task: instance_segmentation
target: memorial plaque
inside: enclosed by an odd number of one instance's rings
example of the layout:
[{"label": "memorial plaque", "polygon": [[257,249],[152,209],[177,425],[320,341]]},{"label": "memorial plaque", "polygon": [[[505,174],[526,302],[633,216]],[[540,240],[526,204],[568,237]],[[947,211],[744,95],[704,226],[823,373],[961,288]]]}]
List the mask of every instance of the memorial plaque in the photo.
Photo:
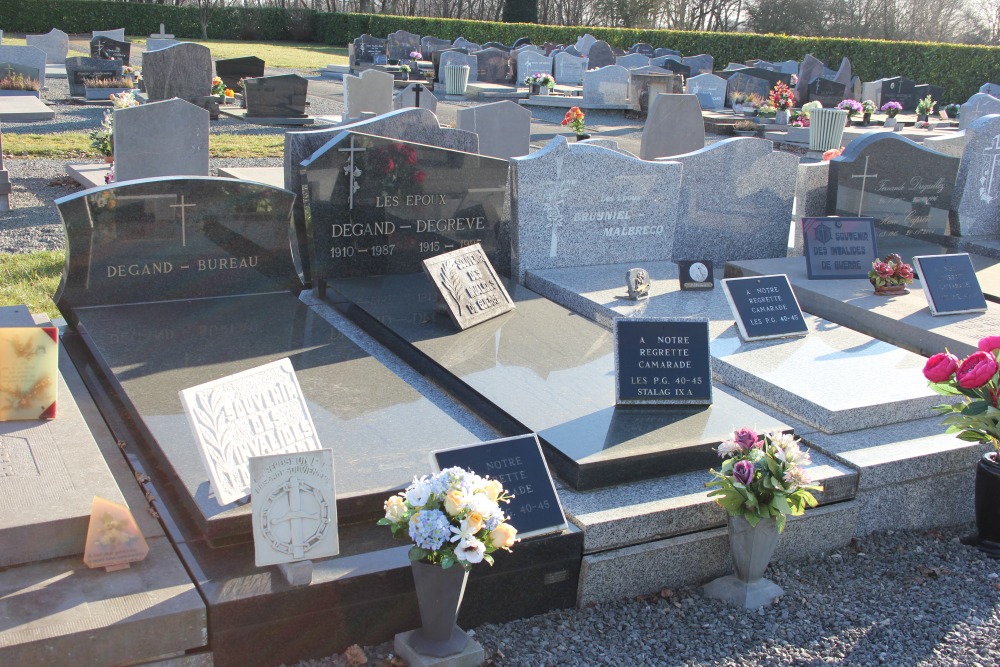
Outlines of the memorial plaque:
[{"label": "memorial plaque", "polygon": [[518,537],[522,539],[561,531],[568,527],[560,501],[536,434],[530,434],[484,442],[479,444],[433,452],[432,457],[437,470],[456,466],[470,470],[479,475],[500,481],[507,492],[514,496],[509,505],[501,506],[518,532]]},{"label": "memorial plaque", "polygon": [[311,265],[315,279],[421,272],[423,260],[454,249],[480,244],[487,257],[500,274],[509,274],[509,251],[500,252],[499,233],[510,223],[506,197],[508,160],[351,132],[339,134],[302,163],[305,170],[304,194],[310,234]]},{"label": "memorial plaque", "polygon": [[[55,419],[58,382],[58,330],[54,327],[0,327],[0,421]],[[0,456],[0,477],[4,476],[4,459]]]},{"label": "memorial plaque", "polygon": [[702,259],[700,260],[681,260],[677,262],[679,285],[681,290],[691,290],[695,291],[704,290],[712,290],[715,286],[713,275],[713,265],[712,260]]},{"label": "memorial plaque", "polygon": [[257,567],[330,557],[339,554],[339,543],[335,488],[333,451],[328,449],[313,451],[252,457],[249,461],[249,469],[252,482],[252,499],[255,563]]},{"label": "memorial plaque", "polygon": [[618,405],[707,405],[712,403],[712,382],[708,322],[704,320],[683,320],[640,318],[614,320],[614,342],[616,377],[616,401]]},{"label": "memorial plaque", "polygon": [[109,572],[128,568],[130,563],[144,560],[149,552],[148,544],[128,507],[94,495],[83,558],[85,564],[91,568],[103,567]]},{"label": "memorial plaque", "polygon": [[225,505],[247,496],[250,492],[249,458],[256,456],[317,450],[321,446],[313,422],[290,360],[286,358],[179,391],[179,395],[218,502]]},{"label": "memorial plaque", "polygon": [[917,256],[913,258],[932,315],[940,315],[982,312],[987,311],[987,304],[975,272],[970,256],[965,253],[943,255]]},{"label": "memorial plaque", "polygon": [[425,272],[437,289],[453,322],[462,330],[507,312],[515,307],[500,278],[486,256],[479,243],[465,248],[460,248],[422,261]]},{"label": "memorial plaque", "polygon": [[131,42],[115,40],[109,37],[96,37],[90,41],[90,49],[91,57],[96,59],[111,60],[121,60],[123,65],[129,65]]},{"label": "memorial plaque", "polygon": [[809,279],[834,279],[867,278],[873,262],[879,257],[877,250],[873,218],[849,218],[828,217],[824,218],[803,218],[802,222],[805,254]]},{"label": "memorial plaque", "polygon": [[805,335],[809,332],[796,298],[786,275],[782,274],[755,277],[722,279],[722,285],[743,341],[751,341]]}]

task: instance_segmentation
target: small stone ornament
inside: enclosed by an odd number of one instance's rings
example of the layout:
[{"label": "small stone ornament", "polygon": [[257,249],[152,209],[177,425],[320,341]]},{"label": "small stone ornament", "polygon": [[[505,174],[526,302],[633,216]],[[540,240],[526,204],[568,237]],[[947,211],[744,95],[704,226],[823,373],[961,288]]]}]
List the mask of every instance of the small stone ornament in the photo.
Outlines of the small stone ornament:
[{"label": "small stone ornament", "polygon": [[628,292],[628,298],[636,301],[648,297],[651,283],[648,271],[641,268],[633,268],[628,271],[626,275],[626,284]]}]

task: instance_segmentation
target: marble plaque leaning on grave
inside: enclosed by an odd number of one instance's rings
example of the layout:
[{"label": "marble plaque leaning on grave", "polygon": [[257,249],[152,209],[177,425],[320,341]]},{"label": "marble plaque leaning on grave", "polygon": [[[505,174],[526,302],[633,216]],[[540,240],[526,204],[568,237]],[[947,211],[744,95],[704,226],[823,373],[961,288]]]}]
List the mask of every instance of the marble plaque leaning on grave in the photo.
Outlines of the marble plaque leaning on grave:
[{"label": "marble plaque leaning on grave", "polygon": [[437,289],[452,320],[462,330],[503,314],[515,307],[500,278],[484,253],[479,243],[423,260],[424,271]]}]

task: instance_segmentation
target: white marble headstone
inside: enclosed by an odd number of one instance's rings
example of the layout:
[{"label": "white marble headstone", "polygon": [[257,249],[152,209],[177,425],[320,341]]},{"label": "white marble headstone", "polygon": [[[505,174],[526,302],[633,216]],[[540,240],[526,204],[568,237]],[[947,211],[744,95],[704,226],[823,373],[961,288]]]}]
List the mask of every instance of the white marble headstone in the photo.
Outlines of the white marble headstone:
[{"label": "white marble headstone", "polygon": [[321,448],[317,433],[290,360],[286,358],[180,391],[179,395],[218,502],[224,506],[245,497],[251,492],[249,462],[251,457],[312,451]]},{"label": "white marble headstone", "polygon": [[392,111],[394,86],[392,74],[378,70],[370,69],[361,72],[359,76],[347,76],[343,77],[344,91],[344,119],[360,119],[363,112],[370,112],[379,115]]}]

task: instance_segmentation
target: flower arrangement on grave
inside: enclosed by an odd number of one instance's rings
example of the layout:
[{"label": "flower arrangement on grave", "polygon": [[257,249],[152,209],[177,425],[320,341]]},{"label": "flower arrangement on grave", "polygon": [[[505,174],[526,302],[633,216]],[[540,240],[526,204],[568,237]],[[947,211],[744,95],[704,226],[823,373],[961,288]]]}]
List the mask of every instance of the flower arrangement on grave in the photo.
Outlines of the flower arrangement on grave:
[{"label": "flower arrangement on grave", "polygon": [[554,88],[556,84],[556,82],[553,76],[549,74],[536,72],[536,73],[526,76],[524,80],[525,85],[532,86],[546,87],[550,90]]},{"label": "flower arrangement on grave", "polygon": [[1000,336],[989,336],[978,341],[978,350],[961,361],[954,355],[946,351],[931,356],[924,366],[923,373],[931,390],[945,397],[961,397],[961,402],[938,405],[931,409],[947,416],[942,423],[947,426],[946,433],[955,434],[960,440],[991,445],[995,453],[994,460],[1000,461],[1000,405]]},{"label": "flower arrangement on grave", "polygon": [[824,152],[822,156],[822,161],[829,161],[835,158],[840,156],[844,150],[844,146],[840,146],[842,147],[830,149]]},{"label": "flower arrangement on grave", "polygon": [[823,108],[822,104],[819,100],[815,100],[802,105],[801,109],[804,114],[808,119],[813,109],[819,109]]},{"label": "flower arrangement on grave", "polygon": [[759,434],[748,428],[741,428],[720,444],[717,451],[724,460],[720,470],[710,469],[713,479],[704,485],[713,490],[708,494],[733,517],[742,516],[751,526],[755,526],[764,518],[775,518],[779,533],[784,529],[787,515],[802,515],[808,507],[815,507],[818,503],[810,491],[822,491],[822,487],[813,483],[804,468],[812,462],[809,453],[800,447],[793,435],[779,432]]},{"label": "flower arrangement on grave", "polygon": [[482,477],[462,468],[451,467],[432,475],[417,478],[402,492],[389,498],[384,504],[385,516],[376,523],[390,527],[395,536],[407,535],[414,543],[409,552],[409,560],[426,562],[446,569],[457,564],[467,570],[473,565],[485,561],[492,565],[494,552],[500,549],[510,551],[516,540],[516,531],[501,508],[499,503],[508,503],[513,496],[507,493],[499,481]]},{"label": "flower arrangement on grave", "polygon": [[944,110],[948,118],[954,119],[959,117],[960,109],[960,105],[956,103],[949,103],[943,107]]},{"label": "flower arrangement on grave", "polygon": [[570,127],[577,136],[585,134],[585,113],[579,107],[575,106],[569,109],[566,113],[563,120],[561,121],[561,125]]},{"label": "flower arrangement on grave", "polygon": [[835,108],[847,111],[849,119],[853,117],[855,114],[863,112],[863,108],[861,103],[852,99],[843,99]]},{"label": "flower arrangement on grave", "polygon": [[224,91],[224,96],[227,98],[234,98],[235,94],[234,90],[230,88],[226,88]]},{"label": "flower arrangement on grave", "polygon": [[0,90],[39,91],[39,80],[17,73],[5,76],[0,79]]},{"label": "flower arrangement on grave", "polygon": [[932,98],[929,94],[917,102],[916,109],[916,113],[918,116],[927,116],[933,113],[936,103]]},{"label": "flower arrangement on grave", "polygon": [[113,104],[113,109],[124,109],[139,106],[139,102],[135,97],[133,90],[128,90],[120,93],[112,93],[109,97]]},{"label": "flower arrangement on grave", "polygon": [[141,71],[134,67],[129,65],[126,65],[122,67],[123,76],[128,76],[132,78],[136,85],[142,80],[142,76]]},{"label": "flower arrangement on grave", "polygon": [[902,105],[897,101],[891,100],[881,106],[880,111],[884,113],[890,118],[895,118],[898,113],[902,110]]},{"label": "flower arrangement on grave", "polygon": [[113,155],[112,139],[113,133],[113,115],[111,111],[105,111],[100,127],[88,133],[88,137],[91,141],[91,146],[100,152],[100,154],[109,157]]},{"label": "flower arrangement on grave", "polygon": [[110,184],[114,182],[114,162],[112,162],[108,171],[105,175],[104,180],[105,184]]},{"label": "flower arrangement on grave", "polygon": [[211,94],[219,96],[223,95],[226,87],[221,77],[217,76],[212,78]]},{"label": "flower arrangement on grave", "polygon": [[794,127],[809,127],[810,123],[808,112],[803,111],[790,111],[790,124]]},{"label": "flower arrangement on grave", "polygon": [[914,274],[912,267],[903,261],[899,254],[891,253],[883,259],[876,259],[873,263],[868,275],[871,283],[877,290],[888,287],[903,287],[913,282]]},{"label": "flower arrangement on grave", "polygon": [[370,170],[379,176],[380,182],[386,186],[400,187],[404,188],[422,184],[426,178],[426,173],[419,168],[416,148],[412,144],[394,143],[389,145],[371,149],[370,157],[367,163]]},{"label": "flower arrangement on grave", "polygon": [[402,73],[409,74],[411,70],[409,65],[407,64],[402,64],[398,66],[399,69]]},{"label": "flower arrangement on grave", "polygon": [[774,118],[776,115],[778,110],[769,102],[771,101],[765,101],[757,110],[758,117],[765,118]]},{"label": "flower arrangement on grave", "polygon": [[870,115],[876,112],[877,108],[876,104],[871,100],[865,100],[861,103],[862,109],[862,113],[865,115]]},{"label": "flower arrangement on grave", "polygon": [[420,60],[422,56],[422,54],[418,51],[412,51],[409,53],[409,57],[414,60]]},{"label": "flower arrangement on grave", "polygon": [[794,94],[786,83],[778,81],[770,93],[770,101],[772,106],[777,110],[789,110],[794,106],[795,100]]}]

